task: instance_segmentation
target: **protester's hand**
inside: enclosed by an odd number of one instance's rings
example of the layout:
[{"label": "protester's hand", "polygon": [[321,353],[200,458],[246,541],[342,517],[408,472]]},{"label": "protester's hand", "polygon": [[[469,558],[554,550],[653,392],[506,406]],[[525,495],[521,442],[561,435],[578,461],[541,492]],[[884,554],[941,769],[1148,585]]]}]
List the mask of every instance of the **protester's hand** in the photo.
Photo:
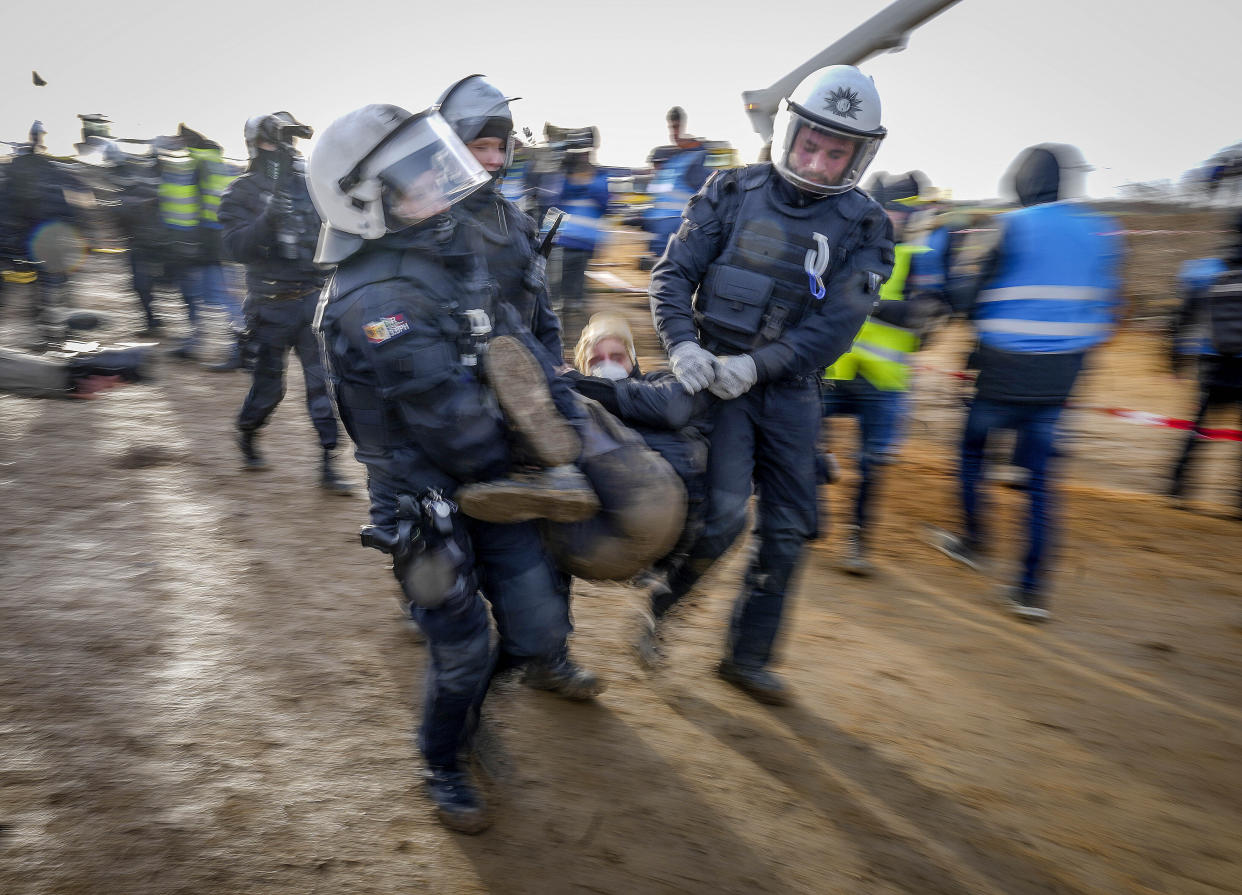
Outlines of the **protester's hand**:
[{"label": "protester's hand", "polygon": [[717,373],[717,358],[696,343],[687,341],[674,346],[669,355],[670,369],[675,377],[690,394],[695,394],[711,385],[715,380]]},{"label": "protester's hand", "polygon": [[710,387],[711,392],[722,399],[729,400],[746,393],[757,381],[757,369],[752,357],[748,354],[717,357],[717,373],[715,381]]}]

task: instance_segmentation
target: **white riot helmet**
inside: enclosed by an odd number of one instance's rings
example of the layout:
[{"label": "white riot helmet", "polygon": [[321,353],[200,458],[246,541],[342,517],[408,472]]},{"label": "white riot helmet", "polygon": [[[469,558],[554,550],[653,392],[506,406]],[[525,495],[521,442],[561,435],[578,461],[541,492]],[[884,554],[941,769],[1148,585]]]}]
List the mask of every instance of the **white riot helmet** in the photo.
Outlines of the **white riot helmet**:
[{"label": "white riot helmet", "polygon": [[[822,69],[805,78],[791,94],[777,113],[774,126],[773,164],[782,177],[800,190],[817,195],[835,195],[857,187],[887,131],[881,124],[880,100],[872,79],[853,66],[837,65]],[[834,155],[845,163],[841,170],[831,161]]]},{"label": "white riot helmet", "polygon": [[486,172],[439,114],[433,110],[414,114],[393,105],[372,104],[346,114],[329,125],[319,137],[307,166],[307,184],[314,204],[324,222],[315,262],[332,263],[345,259],[362,243],[406,228],[441,213],[490,180]]},{"label": "white riot helmet", "polygon": [[434,107],[446,120],[464,144],[482,137],[498,137],[505,144],[505,169],[512,161],[514,142],[512,115],[508,103],[521,97],[507,97],[482,74],[472,74],[454,83],[440,97]]}]

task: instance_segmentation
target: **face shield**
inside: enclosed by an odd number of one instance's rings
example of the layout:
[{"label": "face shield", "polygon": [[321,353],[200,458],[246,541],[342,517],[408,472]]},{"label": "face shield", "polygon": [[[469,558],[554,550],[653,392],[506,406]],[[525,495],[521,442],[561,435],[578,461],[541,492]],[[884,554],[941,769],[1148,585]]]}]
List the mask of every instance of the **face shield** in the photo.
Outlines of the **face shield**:
[{"label": "face shield", "polygon": [[383,204],[385,223],[388,233],[401,230],[441,213],[489,181],[488,174],[438,113],[431,111],[409,117],[392,131],[358,162],[337,184],[343,193],[356,196],[363,192],[367,181],[377,183]]},{"label": "face shield", "polygon": [[787,103],[778,113],[774,123],[774,133],[784,134],[784,144],[772,155],[774,165],[782,176],[798,189],[817,195],[832,195],[845,192],[856,187],[876,154],[884,134],[861,134],[813,121],[801,113],[795,103]]}]

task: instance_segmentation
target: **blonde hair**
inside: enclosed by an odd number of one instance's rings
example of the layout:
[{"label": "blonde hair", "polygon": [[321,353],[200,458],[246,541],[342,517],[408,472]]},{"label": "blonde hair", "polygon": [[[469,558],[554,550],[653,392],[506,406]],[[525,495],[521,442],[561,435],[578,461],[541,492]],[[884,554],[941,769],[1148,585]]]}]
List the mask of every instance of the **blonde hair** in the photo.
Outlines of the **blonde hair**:
[{"label": "blonde hair", "polygon": [[580,372],[586,374],[588,370],[590,357],[597,344],[602,340],[609,337],[618,339],[624,344],[628,356],[632,364],[636,364],[637,359],[633,336],[630,326],[623,316],[613,311],[605,311],[594,314],[582,331],[574,352],[574,366]]}]

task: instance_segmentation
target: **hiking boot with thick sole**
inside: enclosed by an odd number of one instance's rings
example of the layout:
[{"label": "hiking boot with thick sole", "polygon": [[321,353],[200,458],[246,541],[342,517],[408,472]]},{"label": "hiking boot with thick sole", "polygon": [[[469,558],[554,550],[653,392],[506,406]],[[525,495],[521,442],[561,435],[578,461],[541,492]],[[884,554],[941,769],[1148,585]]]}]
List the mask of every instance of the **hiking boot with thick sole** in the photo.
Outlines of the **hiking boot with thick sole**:
[{"label": "hiking boot with thick sole", "polygon": [[425,771],[424,781],[428,795],[436,806],[437,817],[444,826],[455,831],[471,835],[477,834],[487,829],[491,823],[484,803],[466,774],[458,769],[430,768]]},{"label": "hiking boot with thick sole", "polygon": [[257,450],[256,441],[257,432],[253,430],[245,430],[238,433],[238,443],[243,459],[243,469],[249,471],[255,471],[267,468],[267,462]]},{"label": "hiking boot with thick sole", "polygon": [[783,680],[776,674],[762,667],[737,664],[728,659],[721,661],[717,668],[717,673],[720,678],[737,687],[759,702],[772,705],[787,705],[790,700],[790,694]]},{"label": "hiking boot with thick sole", "polygon": [[465,514],[478,520],[496,523],[513,523],[541,518],[556,522],[574,522],[592,518],[600,508],[599,499],[583,474],[572,466],[529,473],[516,473],[506,479],[464,485],[456,492],[454,499]]},{"label": "hiking boot with thick sole", "polygon": [[566,465],[576,460],[581,450],[581,440],[576,431],[557,410],[551,396],[543,367],[524,345],[514,336],[499,336],[490,341],[485,359],[488,386],[495,395],[507,421],[535,465],[550,467]]},{"label": "hiking boot with thick sole", "polygon": [[566,656],[556,660],[533,660],[528,663],[523,678],[523,684],[534,689],[544,690],[570,700],[588,700],[597,696],[606,689],[606,684],[593,673],[579,666]]}]

